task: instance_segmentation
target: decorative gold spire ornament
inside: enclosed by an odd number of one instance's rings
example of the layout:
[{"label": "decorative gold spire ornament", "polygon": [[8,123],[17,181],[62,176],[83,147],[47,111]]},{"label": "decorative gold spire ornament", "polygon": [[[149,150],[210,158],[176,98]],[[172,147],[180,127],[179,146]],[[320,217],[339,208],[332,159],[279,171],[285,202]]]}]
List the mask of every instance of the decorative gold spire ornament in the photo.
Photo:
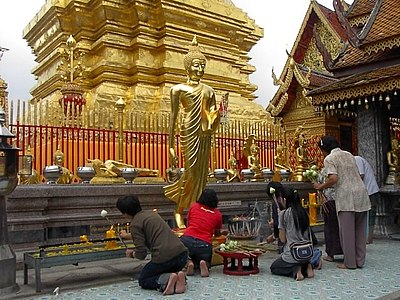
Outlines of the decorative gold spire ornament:
[{"label": "decorative gold spire ornament", "polygon": [[187,54],[184,59],[184,64],[188,78],[186,83],[174,85],[170,90],[171,106],[171,113],[169,139],[169,160],[172,168],[176,162],[175,139],[179,109],[181,105],[183,112],[183,120],[181,126],[180,141],[184,158],[184,172],[178,181],[163,188],[165,196],[176,203],[175,218],[178,227],[184,229],[183,210],[188,207],[193,203],[197,201],[206,185],[209,167],[209,159],[211,151],[211,144],[212,136],[217,129],[220,122],[219,108],[216,104],[216,97],[213,88],[199,82],[203,76],[206,63],[206,58],[201,52],[198,46],[196,36],[195,36]]}]

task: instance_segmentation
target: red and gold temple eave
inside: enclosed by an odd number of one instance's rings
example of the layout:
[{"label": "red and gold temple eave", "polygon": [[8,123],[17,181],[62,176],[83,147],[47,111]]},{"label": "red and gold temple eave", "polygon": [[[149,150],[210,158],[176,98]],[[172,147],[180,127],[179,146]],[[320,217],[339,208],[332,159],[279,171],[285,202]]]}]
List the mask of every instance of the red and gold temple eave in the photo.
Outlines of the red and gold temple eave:
[{"label": "red and gold temple eave", "polygon": [[312,96],[312,105],[321,105],[321,104],[338,102],[344,100],[356,99],[360,97],[365,97],[392,92],[400,89],[400,65],[394,65],[389,67],[377,69],[362,73],[355,74],[342,79],[336,82],[313,90],[308,93],[308,96]]}]

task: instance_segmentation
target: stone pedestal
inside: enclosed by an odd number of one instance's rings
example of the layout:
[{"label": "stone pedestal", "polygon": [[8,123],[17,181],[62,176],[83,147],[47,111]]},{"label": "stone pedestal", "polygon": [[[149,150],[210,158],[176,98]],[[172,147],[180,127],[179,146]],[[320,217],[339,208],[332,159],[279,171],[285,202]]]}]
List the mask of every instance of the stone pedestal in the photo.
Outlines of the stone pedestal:
[{"label": "stone pedestal", "polygon": [[376,222],[375,223],[374,235],[379,236],[391,236],[400,233],[400,227],[398,224],[399,212],[398,208],[400,207],[400,189],[395,187],[394,185],[385,185],[380,189],[380,193],[381,197],[377,204]]},{"label": "stone pedestal", "polygon": [[16,282],[16,258],[15,254],[12,249],[8,243],[8,235],[7,220],[5,198],[4,196],[0,196],[0,296],[4,295],[9,294],[18,290],[19,288]]}]

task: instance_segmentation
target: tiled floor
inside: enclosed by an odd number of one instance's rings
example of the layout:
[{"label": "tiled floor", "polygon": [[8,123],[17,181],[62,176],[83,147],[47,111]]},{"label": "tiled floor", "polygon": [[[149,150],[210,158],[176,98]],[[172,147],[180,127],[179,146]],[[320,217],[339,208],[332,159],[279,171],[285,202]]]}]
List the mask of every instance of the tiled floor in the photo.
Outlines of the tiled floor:
[{"label": "tiled floor", "polygon": [[322,270],[316,271],[315,278],[305,280],[301,282],[297,282],[290,278],[275,276],[270,273],[269,267],[277,254],[267,253],[260,257],[260,273],[256,275],[244,276],[231,276],[222,274],[222,266],[216,266],[212,268],[210,277],[204,278],[197,276],[188,277],[188,290],[183,294],[163,297],[159,292],[140,289],[136,280],[128,280],[118,283],[67,291],[63,291],[61,284],[59,297],[42,295],[31,298],[37,300],[57,299],[78,300],[96,299],[121,300],[136,299],[140,300],[161,299],[181,299],[190,300],[209,299],[228,300],[251,299],[354,299],[376,299],[400,290],[400,241],[385,239],[375,239],[374,243],[367,246],[367,260],[364,268],[355,270],[342,270],[336,268],[336,263],[324,262]]}]

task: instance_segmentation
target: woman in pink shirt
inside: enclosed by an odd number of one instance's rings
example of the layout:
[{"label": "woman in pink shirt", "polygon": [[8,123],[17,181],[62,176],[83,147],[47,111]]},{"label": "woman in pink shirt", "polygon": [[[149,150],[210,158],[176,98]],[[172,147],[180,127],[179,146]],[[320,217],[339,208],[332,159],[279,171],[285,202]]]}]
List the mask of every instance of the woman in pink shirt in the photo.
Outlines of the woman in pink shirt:
[{"label": "woman in pink shirt", "polygon": [[213,235],[217,236],[221,235],[220,230],[222,226],[222,213],[217,209],[218,203],[217,193],[212,189],[205,189],[202,193],[198,201],[193,204],[190,209],[187,216],[187,227],[181,239],[182,243],[189,249],[189,260],[187,268],[187,275],[190,276],[194,274],[194,269],[200,269],[201,277],[208,277],[213,252],[212,241]]}]

